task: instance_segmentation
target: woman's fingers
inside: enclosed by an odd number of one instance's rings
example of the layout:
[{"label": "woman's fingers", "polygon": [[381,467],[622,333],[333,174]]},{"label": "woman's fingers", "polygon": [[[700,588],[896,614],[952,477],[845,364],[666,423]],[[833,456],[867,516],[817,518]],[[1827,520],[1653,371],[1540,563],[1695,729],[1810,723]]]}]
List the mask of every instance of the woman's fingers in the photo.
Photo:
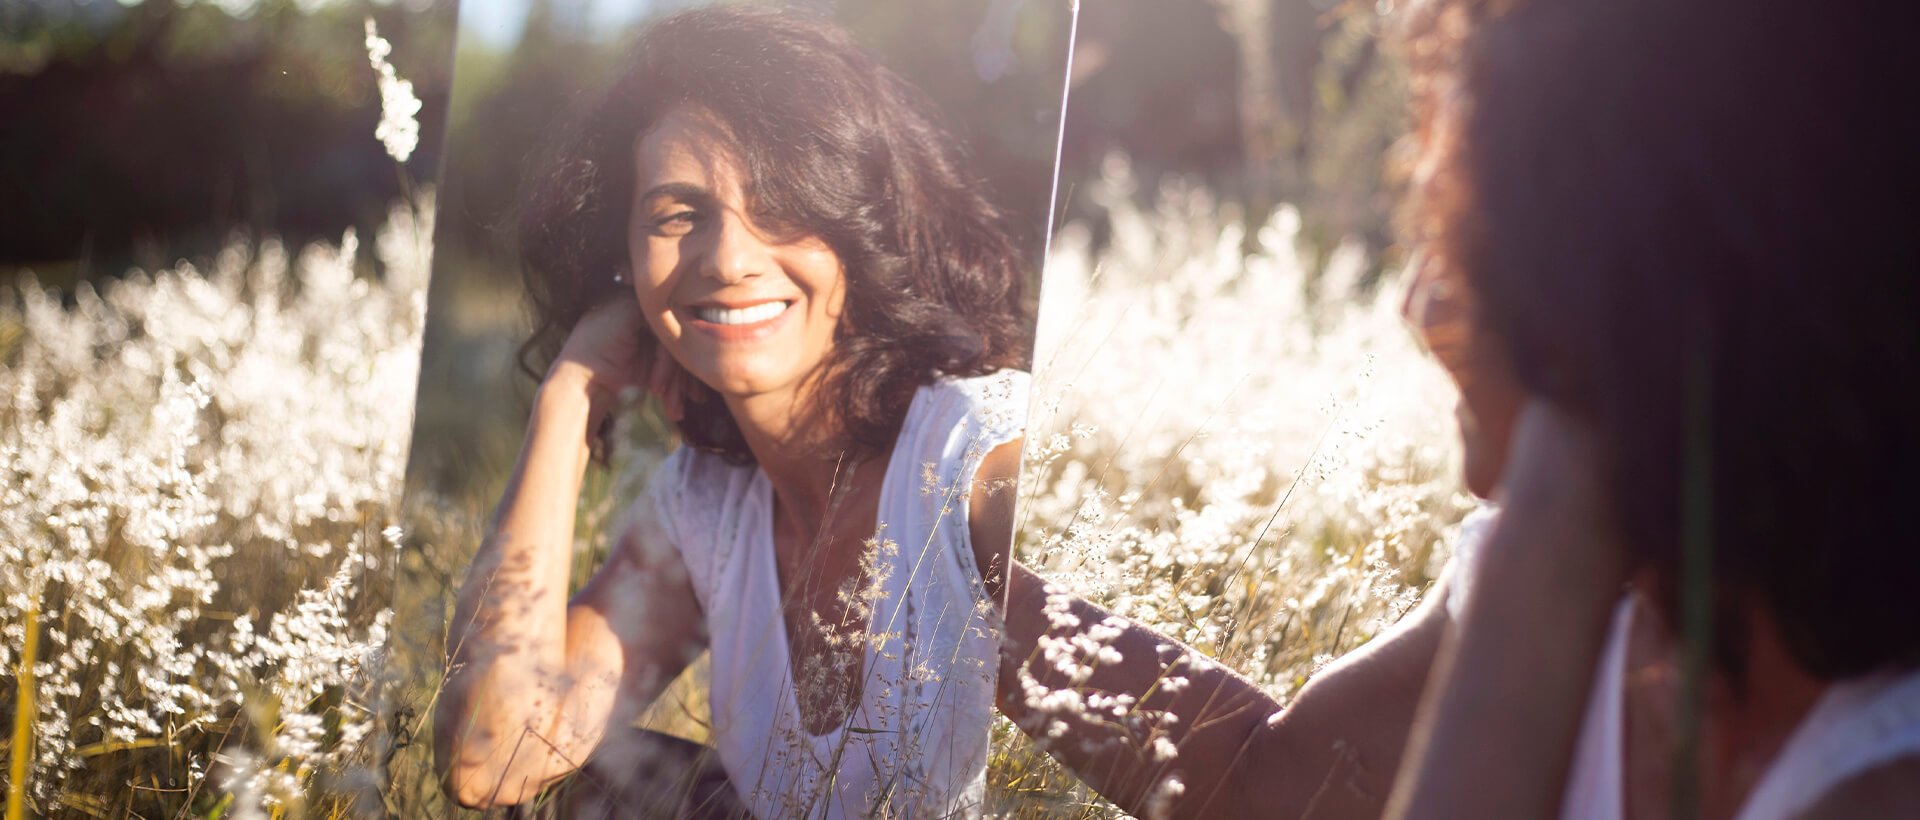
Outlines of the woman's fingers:
[{"label": "woman's fingers", "polygon": [[1565,587],[1562,602],[1587,601],[1606,613],[1621,594],[1628,570],[1628,555],[1615,523],[1604,477],[1600,447],[1587,423],[1538,398],[1527,401],[1516,420],[1500,491],[1500,519],[1486,547],[1481,576],[1493,572],[1510,575],[1513,582],[1530,586],[1546,585]]},{"label": "woman's fingers", "polygon": [[[596,354],[610,363],[633,365],[640,347],[638,343],[644,334],[644,322],[637,303],[628,299],[620,299],[595,307],[583,316],[569,336],[568,345],[572,346],[577,341],[583,347],[582,353]],[[624,374],[630,378],[634,375],[630,369]]]},{"label": "woman's fingers", "polygon": [[1530,399],[1518,414],[1503,477],[1501,506],[1503,519],[1516,518],[1524,522],[1545,524],[1562,533],[1578,533],[1577,544],[1598,549],[1618,548],[1606,498],[1599,447],[1587,425],[1545,400]]},{"label": "woman's fingers", "polygon": [[621,299],[595,307],[582,317],[571,332],[555,367],[565,365],[584,371],[588,376],[597,407],[594,418],[604,420],[616,403],[633,400],[642,390],[660,401],[667,420],[677,423],[684,417],[687,376],[663,345],[652,343],[637,302]]},{"label": "woman's fingers", "polygon": [[572,329],[543,381],[543,387],[564,384],[583,390],[591,405],[589,432],[596,437],[625,392],[642,388],[647,381],[640,354],[645,334],[644,321],[636,301],[620,299],[597,306],[582,316]]}]

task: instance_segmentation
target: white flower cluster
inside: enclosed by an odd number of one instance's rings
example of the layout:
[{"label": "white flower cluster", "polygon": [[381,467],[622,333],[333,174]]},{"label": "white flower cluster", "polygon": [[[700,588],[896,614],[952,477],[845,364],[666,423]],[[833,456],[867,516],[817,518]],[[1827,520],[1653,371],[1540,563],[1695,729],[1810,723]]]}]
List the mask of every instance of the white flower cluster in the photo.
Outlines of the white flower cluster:
[{"label": "white flower cluster", "polygon": [[400,78],[387,58],[392,52],[392,45],[378,35],[376,24],[371,16],[365,19],[365,42],[370,64],[377,74],[382,115],[375,131],[375,137],[382,142],[390,156],[399,162],[405,162],[417,146],[419,139],[419,124],[416,117],[422,107],[422,102],[414,93],[411,82]]},{"label": "white flower cluster", "polygon": [[378,265],[363,265],[351,231],[336,248],[317,244],[292,257],[275,241],[231,244],[206,271],[188,264],[79,287],[64,297],[27,280],[0,293],[0,567],[0,688],[18,692],[16,669],[30,611],[39,619],[30,793],[40,804],[124,791],[130,776],[166,765],[176,780],[151,798],[232,790],[279,806],[301,800],[311,778],[365,754],[373,719],[360,696],[390,626],[380,579],[389,577],[398,533],[385,532],[402,479],[418,365],[432,213],[430,196],[417,209],[397,208],[377,240]]},{"label": "white flower cluster", "polygon": [[[1398,313],[1400,275],[1365,283],[1361,254],[1343,250],[1314,276],[1296,246],[1298,215],[1284,208],[1257,231],[1254,253],[1245,252],[1247,232],[1202,188],[1177,184],[1162,188],[1151,210],[1133,205],[1134,184],[1124,160],[1112,159],[1096,184],[1079,186],[1112,219],[1111,245],[1095,251],[1087,228],[1070,224],[1057,235],[1046,271],[1036,369],[1037,393],[1024,472],[1017,555],[1054,584],[1189,644],[1206,656],[1163,659],[1162,687],[1183,685],[1190,664],[1220,661],[1284,699],[1314,671],[1317,659],[1342,654],[1388,626],[1415,604],[1447,556],[1446,546],[1472,501],[1459,487],[1451,404],[1455,395],[1443,373],[1423,356]],[[1139,706],[1025,681],[1029,705],[1047,716],[1073,712],[1138,726],[1157,756],[1178,751],[1153,739],[1167,716],[1139,714]],[[1072,639],[1045,642],[1041,651],[1064,679],[1077,682],[1116,658],[1113,625],[1093,625]],[[1178,784],[1162,784],[1156,795],[1177,794]]]}]

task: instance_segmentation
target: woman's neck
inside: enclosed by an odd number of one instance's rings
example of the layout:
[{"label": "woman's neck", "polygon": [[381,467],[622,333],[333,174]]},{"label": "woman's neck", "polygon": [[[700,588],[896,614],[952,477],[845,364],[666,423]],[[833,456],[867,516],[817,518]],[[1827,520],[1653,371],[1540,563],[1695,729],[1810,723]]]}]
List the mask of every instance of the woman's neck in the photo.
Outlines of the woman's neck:
[{"label": "woman's neck", "polygon": [[767,476],[782,518],[798,532],[818,532],[841,486],[846,484],[865,455],[844,441],[844,437],[823,432],[837,426],[807,410],[811,403],[802,399],[798,390],[725,399],[727,406],[760,470]]}]

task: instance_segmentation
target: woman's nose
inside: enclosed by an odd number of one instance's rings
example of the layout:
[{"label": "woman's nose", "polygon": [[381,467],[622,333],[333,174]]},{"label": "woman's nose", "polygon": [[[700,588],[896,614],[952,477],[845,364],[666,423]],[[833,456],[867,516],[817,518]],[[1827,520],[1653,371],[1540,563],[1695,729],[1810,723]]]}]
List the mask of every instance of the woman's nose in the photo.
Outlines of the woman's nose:
[{"label": "woman's nose", "polygon": [[772,246],[747,220],[736,212],[729,211],[722,214],[715,222],[708,251],[702,261],[703,274],[726,284],[737,284],[768,272],[773,265]]}]

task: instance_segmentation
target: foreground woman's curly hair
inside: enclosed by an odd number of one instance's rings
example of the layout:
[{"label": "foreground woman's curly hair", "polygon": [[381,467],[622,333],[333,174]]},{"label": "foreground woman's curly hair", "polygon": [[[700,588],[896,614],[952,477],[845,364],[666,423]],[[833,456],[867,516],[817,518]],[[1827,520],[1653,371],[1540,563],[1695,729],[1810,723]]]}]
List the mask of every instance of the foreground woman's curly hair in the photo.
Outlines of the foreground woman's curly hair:
[{"label": "foreground woman's curly hair", "polygon": [[[965,171],[958,142],[935,124],[923,97],[829,22],[798,12],[724,4],[674,15],[649,25],[633,45],[634,60],[610,89],[563,137],[556,158],[533,181],[519,220],[520,261],[536,327],[520,353],[522,369],[539,379],[577,321],[590,309],[627,292],[611,275],[627,263],[627,230],[635,177],[634,143],[677,104],[695,104],[714,115],[747,179],[746,194],[755,222],[819,237],[840,257],[847,278],[846,305],[829,359],[814,384],[812,417],[836,425],[837,439],[857,450],[876,452],[889,446],[917,388],[942,375],[965,377],[1028,364],[1028,325],[1022,296],[1025,263],[998,210],[981,192],[983,185]],[[745,464],[752,459],[739,430],[717,393],[689,378],[681,434],[688,444]]]},{"label": "foreground woman's curly hair", "polygon": [[1920,664],[1920,564],[1911,509],[1920,487],[1920,246],[1913,239],[1913,200],[1920,195],[1920,51],[1912,47],[1909,3],[1850,4],[1838,9],[1796,0],[1424,0],[1410,19],[1409,40],[1423,153],[1405,226],[1475,298],[1479,337],[1504,353],[1524,387],[1588,421],[1599,439],[1615,519],[1638,565],[1652,571],[1665,615],[1676,614],[1686,531],[1704,534],[1710,547],[1717,664],[1737,680],[1744,665],[1743,612],[1768,613],[1797,663],[1828,679]]}]

